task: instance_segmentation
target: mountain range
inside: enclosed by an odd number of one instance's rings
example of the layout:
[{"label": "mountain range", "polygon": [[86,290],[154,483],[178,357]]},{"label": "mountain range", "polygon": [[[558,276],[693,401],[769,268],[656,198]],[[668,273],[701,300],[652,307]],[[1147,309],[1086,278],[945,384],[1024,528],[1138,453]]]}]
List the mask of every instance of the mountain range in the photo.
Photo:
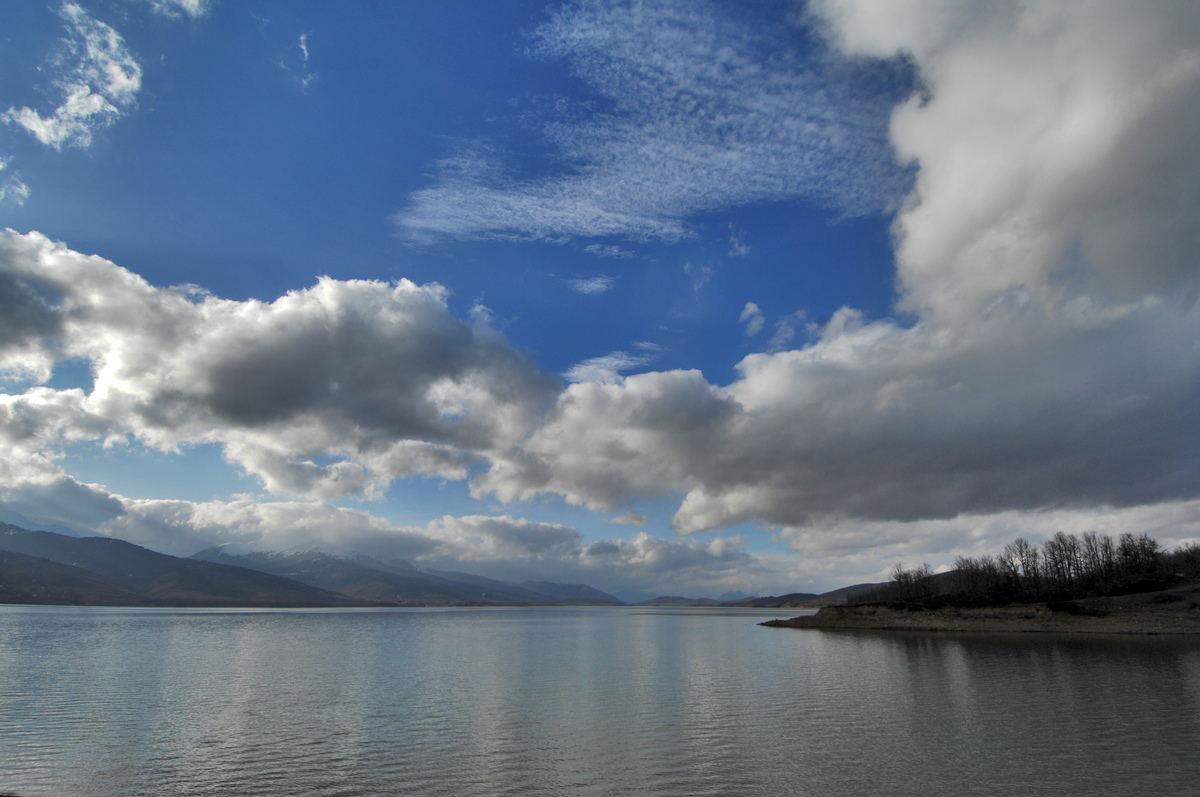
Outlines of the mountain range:
[{"label": "mountain range", "polygon": [[[217,546],[184,558],[159,553],[115,538],[71,536],[50,531],[33,531],[0,521],[0,603],[63,605],[248,607],[455,606],[504,605],[627,605],[616,597],[587,585],[536,581],[513,584],[468,573],[423,568],[404,561],[384,561],[363,555],[341,556],[318,551],[230,553]],[[758,608],[778,608],[844,602],[845,594],[879,585],[858,585],[824,594],[798,593],[775,597],[751,597],[729,602],[703,598],[659,597],[636,604],[651,606],[720,606]]]},{"label": "mountain range", "polygon": [[362,601],[289,579],[253,570],[161,554],[121,540],[104,537],[73,537],[46,531],[31,531],[0,523],[0,594],[9,603],[157,606],[279,606],[302,607],[363,605]]},{"label": "mountain range", "polygon": [[291,579],[357,599],[403,605],[513,605],[578,604],[582,603],[620,605],[621,600],[586,585],[565,585],[548,582],[528,582],[521,586],[466,573],[422,569],[403,561],[386,562],[362,555],[342,557],[316,551],[300,552],[264,552],[235,555],[226,553],[218,547],[198,552],[191,559],[250,569]]}]

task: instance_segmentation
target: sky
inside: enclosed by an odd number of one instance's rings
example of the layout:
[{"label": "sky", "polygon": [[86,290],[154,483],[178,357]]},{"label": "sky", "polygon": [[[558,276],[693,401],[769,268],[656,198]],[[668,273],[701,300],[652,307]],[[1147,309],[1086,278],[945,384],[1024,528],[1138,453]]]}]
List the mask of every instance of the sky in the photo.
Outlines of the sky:
[{"label": "sky", "polygon": [[1200,7],[1193,2],[687,1],[344,3],[207,0],[24,0],[0,5],[0,469],[0,520],[114,536],[180,556],[220,543],[237,550],[353,551],[516,581],[584,582],[619,595],[783,594],[882,580],[895,562],[949,567],[957,556],[991,554],[1019,535],[1036,542],[1056,532],[1149,533],[1169,547],[1200,538]]}]

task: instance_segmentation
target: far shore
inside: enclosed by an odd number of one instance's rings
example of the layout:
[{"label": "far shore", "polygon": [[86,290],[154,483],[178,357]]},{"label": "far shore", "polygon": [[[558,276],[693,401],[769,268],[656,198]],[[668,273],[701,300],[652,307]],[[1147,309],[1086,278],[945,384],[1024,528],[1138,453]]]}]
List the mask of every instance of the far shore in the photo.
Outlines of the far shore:
[{"label": "far shore", "polygon": [[1189,635],[1200,634],[1200,583],[1192,582],[1168,590],[1123,596],[1080,599],[1059,604],[1035,603],[987,607],[946,607],[934,609],[896,607],[883,605],[829,606],[821,608],[816,614],[768,621],[760,625],[772,627],[837,630],[892,630],[938,632],[1012,632],[1092,634]]}]

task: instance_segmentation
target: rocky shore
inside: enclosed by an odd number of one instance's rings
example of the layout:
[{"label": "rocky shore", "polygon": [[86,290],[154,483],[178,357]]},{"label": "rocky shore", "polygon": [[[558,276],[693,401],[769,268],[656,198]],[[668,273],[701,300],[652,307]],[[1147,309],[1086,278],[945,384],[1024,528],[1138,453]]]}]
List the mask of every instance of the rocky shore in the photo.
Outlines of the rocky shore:
[{"label": "rocky shore", "polygon": [[987,607],[899,608],[877,605],[823,607],[815,614],[765,622],[760,625],[773,627],[821,629],[861,629],[942,632],[1015,632],[1113,634],[1200,634],[1200,583],[1192,583],[1157,592],[1111,597],[1081,599],[1059,604],[1037,603]]}]

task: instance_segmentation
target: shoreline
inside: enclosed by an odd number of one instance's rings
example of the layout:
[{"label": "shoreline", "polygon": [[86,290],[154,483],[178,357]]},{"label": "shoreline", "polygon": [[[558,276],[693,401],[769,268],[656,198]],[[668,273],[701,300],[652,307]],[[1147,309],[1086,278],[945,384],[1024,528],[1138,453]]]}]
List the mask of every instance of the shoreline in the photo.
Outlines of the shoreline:
[{"label": "shoreline", "polygon": [[993,632],[1160,635],[1200,635],[1200,585],[1193,583],[1157,592],[1109,597],[1079,599],[1062,604],[1034,603],[987,607],[949,607],[911,610],[882,605],[830,606],[821,608],[816,614],[768,621],[760,624],[769,627],[838,630],[885,630],[939,632]]}]

